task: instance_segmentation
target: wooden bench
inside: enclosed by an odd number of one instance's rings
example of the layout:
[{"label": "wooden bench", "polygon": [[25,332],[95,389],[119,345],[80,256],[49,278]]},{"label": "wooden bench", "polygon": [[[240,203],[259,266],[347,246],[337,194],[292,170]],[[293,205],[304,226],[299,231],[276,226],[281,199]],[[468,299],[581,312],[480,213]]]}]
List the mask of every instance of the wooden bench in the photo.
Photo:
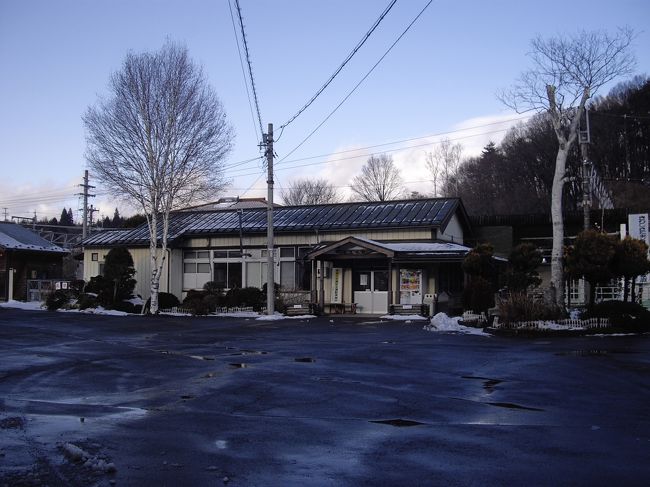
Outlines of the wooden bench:
[{"label": "wooden bench", "polygon": [[342,302],[344,303],[325,303],[324,307],[329,310],[330,314],[346,314],[344,313],[356,314],[356,310],[357,304],[355,303],[348,303]]},{"label": "wooden bench", "polygon": [[424,304],[394,304],[390,306],[390,314],[397,315],[410,315],[417,314],[423,316],[427,316],[429,309],[428,305]]},{"label": "wooden bench", "polygon": [[313,314],[313,306],[309,302],[304,304],[300,304],[288,305],[285,312],[285,315],[290,316],[298,316],[302,315]]}]

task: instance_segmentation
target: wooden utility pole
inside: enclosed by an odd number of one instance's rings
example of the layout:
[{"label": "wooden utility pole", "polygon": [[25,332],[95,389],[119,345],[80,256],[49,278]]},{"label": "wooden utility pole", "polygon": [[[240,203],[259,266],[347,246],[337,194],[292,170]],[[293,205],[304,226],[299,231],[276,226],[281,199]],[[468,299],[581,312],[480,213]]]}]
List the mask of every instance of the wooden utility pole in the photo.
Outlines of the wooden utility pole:
[{"label": "wooden utility pole", "polygon": [[267,248],[267,315],[274,315],[274,300],[275,296],[274,289],[274,243],[273,220],[273,193],[274,189],[273,170],[273,159],[274,155],[273,148],[273,124],[269,122],[267,134],[263,134],[263,143],[266,149],[267,167]]}]

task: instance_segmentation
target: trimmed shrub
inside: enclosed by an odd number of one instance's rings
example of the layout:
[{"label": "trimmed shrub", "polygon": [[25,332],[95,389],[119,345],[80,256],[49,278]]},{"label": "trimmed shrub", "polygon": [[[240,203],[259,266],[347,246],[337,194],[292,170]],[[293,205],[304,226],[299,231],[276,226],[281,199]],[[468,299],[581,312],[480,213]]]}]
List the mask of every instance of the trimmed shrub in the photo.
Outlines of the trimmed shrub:
[{"label": "trimmed shrub", "polygon": [[84,293],[79,296],[77,301],[77,305],[80,310],[91,308],[95,308],[100,305],[96,296],[91,294]]},{"label": "trimmed shrub", "polygon": [[228,307],[252,307],[256,310],[260,310],[266,303],[266,293],[256,287],[247,287],[245,288],[232,288],[226,293],[225,300]]},{"label": "trimmed shrub", "polygon": [[223,295],[223,288],[214,281],[209,281],[204,284],[203,289],[207,294],[218,295]]},{"label": "trimmed shrub", "polygon": [[524,293],[512,293],[499,299],[497,304],[501,321],[510,323],[511,322],[542,320],[552,320],[561,319],[566,317],[566,313],[561,307],[538,300],[536,300]]},{"label": "trimmed shrub", "polygon": [[71,293],[67,290],[55,290],[54,292],[50,293],[47,297],[45,302],[46,306],[49,311],[55,311],[69,304],[70,300],[72,297]]},{"label": "trimmed shrub", "polygon": [[92,293],[97,295],[96,300],[99,304],[105,307],[110,307],[113,299],[113,282],[108,279],[105,276],[99,275],[91,278],[85,286],[85,293]]},{"label": "trimmed shrub", "polygon": [[119,301],[113,304],[113,309],[115,310],[124,312],[132,314],[139,314],[142,309],[142,305],[135,305],[128,301]]},{"label": "trimmed shrub", "polygon": [[490,282],[480,277],[474,277],[470,283],[464,289],[462,298],[464,308],[472,310],[476,312],[482,312],[487,311],[487,309],[494,306],[494,296],[492,286]]},{"label": "trimmed shrub", "polygon": [[[164,292],[158,292],[158,305],[159,309],[168,309],[179,306],[180,302],[178,298],[173,294]],[[150,309],[151,298],[148,298],[145,304],[145,308],[148,312]]]},{"label": "trimmed shrub", "polygon": [[582,319],[595,318],[609,318],[610,322],[613,326],[627,331],[641,333],[650,331],[650,311],[646,309],[638,303],[611,300],[609,301],[604,301],[594,305],[582,315]]}]

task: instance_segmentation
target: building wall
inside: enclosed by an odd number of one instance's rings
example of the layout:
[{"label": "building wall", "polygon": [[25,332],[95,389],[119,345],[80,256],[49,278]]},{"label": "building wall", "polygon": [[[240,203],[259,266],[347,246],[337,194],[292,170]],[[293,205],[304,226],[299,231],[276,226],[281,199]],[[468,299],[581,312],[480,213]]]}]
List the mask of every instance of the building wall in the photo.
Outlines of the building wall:
[{"label": "building wall", "polygon": [[463,244],[464,238],[463,230],[457,215],[453,215],[444,231],[445,232],[438,232],[438,239],[441,240],[461,244]]},{"label": "building wall", "polygon": [[[130,248],[129,250],[134,262],[136,285],[133,292],[146,300],[150,297],[151,267],[149,248]],[[173,293],[180,297],[180,293],[175,281],[182,280],[182,253],[178,250],[168,250],[168,256],[165,262],[160,282],[160,291]],[[86,281],[95,276],[99,275],[110,248],[94,248],[84,250],[84,272],[83,279]],[[172,290],[168,287],[169,265],[171,255],[172,265],[171,269],[178,273],[179,279],[176,278],[176,273],[171,279],[173,283]],[[93,254],[96,254],[98,260],[93,260]]]}]

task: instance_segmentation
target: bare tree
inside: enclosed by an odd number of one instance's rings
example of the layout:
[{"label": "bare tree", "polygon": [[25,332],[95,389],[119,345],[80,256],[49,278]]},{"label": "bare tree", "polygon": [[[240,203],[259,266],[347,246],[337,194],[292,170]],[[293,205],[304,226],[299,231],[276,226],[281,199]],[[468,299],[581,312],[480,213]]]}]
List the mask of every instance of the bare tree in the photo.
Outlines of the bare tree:
[{"label": "bare tree", "polygon": [[220,101],[208,83],[202,71],[189,57],[187,49],[168,41],[158,52],[137,54],[128,53],[120,70],[111,75],[109,86],[109,96],[88,109],[83,118],[87,133],[87,147],[86,156],[90,169],[112,195],[132,201],[146,216],[150,236],[151,282],[151,313],[157,313],[159,285],[167,252],[169,221],[171,211],[220,191],[225,184],[221,163],[231,148],[233,135]]},{"label": "bare tree", "polygon": [[523,73],[520,79],[511,89],[500,94],[500,99],[508,106],[519,112],[532,110],[545,111],[549,114],[558,143],[551,197],[551,214],[553,230],[553,244],[551,266],[551,299],[559,305],[564,304],[564,284],[562,260],[563,256],[564,230],[562,208],[562,197],[564,185],[567,179],[566,168],[567,155],[576,140],[579,124],[587,102],[603,85],[622,75],[629,74],[635,65],[634,57],[630,51],[634,35],[630,29],[621,29],[614,36],[602,31],[587,32],[583,30],[570,37],[563,36],[549,39],[535,38],[532,42],[532,53],[533,68]]},{"label": "bare tree", "polygon": [[317,179],[295,179],[286,190],[282,190],[281,195],[284,204],[289,205],[306,205],[336,203],[342,200],[337,193],[336,188],[325,179],[319,178]]},{"label": "bare tree", "polygon": [[426,164],[431,176],[434,187],[434,193],[437,197],[440,192],[446,196],[458,196],[458,191],[456,173],[459,169],[463,147],[459,144],[454,144],[447,138],[441,141],[434,150],[427,154]]},{"label": "bare tree", "polygon": [[371,156],[361,170],[361,174],[353,178],[352,183],[351,190],[364,201],[386,201],[399,198],[402,194],[403,190],[402,181],[399,171],[395,166],[391,156],[383,154],[379,156]]}]

